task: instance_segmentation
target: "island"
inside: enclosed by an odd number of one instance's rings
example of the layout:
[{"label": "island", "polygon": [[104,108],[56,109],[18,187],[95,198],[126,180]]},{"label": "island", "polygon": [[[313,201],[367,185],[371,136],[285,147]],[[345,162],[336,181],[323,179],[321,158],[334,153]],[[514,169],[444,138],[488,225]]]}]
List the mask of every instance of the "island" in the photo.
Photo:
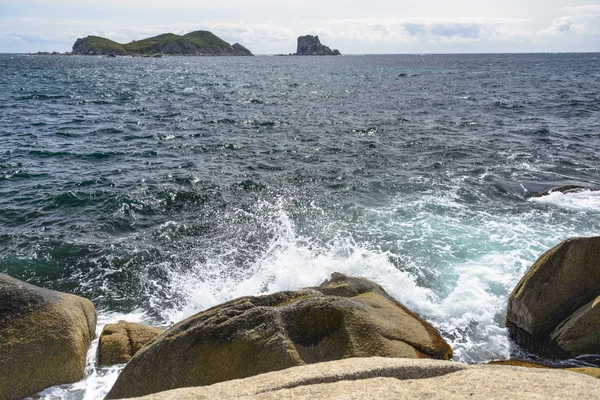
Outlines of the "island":
[{"label": "island", "polygon": [[157,36],[124,44],[119,43],[109,39],[97,36],[90,36],[78,39],[73,46],[72,54],[76,55],[137,56],[183,55],[188,56],[252,56],[251,51],[238,43],[231,45],[209,31],[198,30],[184,35],[169,33],[162,34]]},{"label": "island", "polygon": [[294,55],[320,56],[327,55],[331,55],[336,56],[342,54],[336,49],[332,49],[322,44],[321,43],[318,36],[306,35],[298,37],[297,51]]}]

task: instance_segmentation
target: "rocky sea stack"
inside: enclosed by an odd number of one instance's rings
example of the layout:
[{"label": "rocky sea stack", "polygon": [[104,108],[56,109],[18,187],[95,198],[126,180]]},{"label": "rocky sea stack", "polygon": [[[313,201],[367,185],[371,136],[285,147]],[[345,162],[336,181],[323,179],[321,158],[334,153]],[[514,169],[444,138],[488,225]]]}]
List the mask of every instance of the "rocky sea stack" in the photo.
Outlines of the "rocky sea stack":
[{"label": "rocky sea stack", "polygon": [[73,46],[72,54],[81,55],[173,55],[198,56],[249,56],[253,55],[248,49],[238,43],[231,45],[208,31],[195,31],[182,36],[170,33],[163,34],[153,37],[124,44],[118,43],[109,39],[96,36],[90,36],[78,39]]},{"label": "rocky sea stack", "polygon": [[306,35],[298,37],[298,43],[296,55],[318,56],[329,55],[341,55],[338,49],[332,49],[322,44],[321,43],[318,36]]}]

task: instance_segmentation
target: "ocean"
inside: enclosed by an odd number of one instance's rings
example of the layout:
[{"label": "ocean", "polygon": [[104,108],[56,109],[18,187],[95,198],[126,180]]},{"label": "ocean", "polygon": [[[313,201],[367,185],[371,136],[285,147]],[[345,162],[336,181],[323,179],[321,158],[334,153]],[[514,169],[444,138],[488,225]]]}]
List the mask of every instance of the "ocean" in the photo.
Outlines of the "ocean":
[{"label": "ocean", "polygon": [[[92,299],[99,313],[98,334],[104,324],[122,319],[165,327],[206,308],[234,298],[318,285],[335,271],[376,280],[389,293],[437,327],[453,348],[456,361],[474,363],[509,357],[513,349],[504,326],[507,297],[536,257],[567,237],[600,235],[600,191],[547,194],[552,187],[571,184],[600,188],[600,54],[582,54],[378,55],[330,57],[202,57],[124,58],[0,55],[0,271],[30,283]],[[78,383],[48,389],[39,396],[44,399],[102,399],[116,378],[121,367],[95,368],[95,341],[89,353],[86,379]]]}]

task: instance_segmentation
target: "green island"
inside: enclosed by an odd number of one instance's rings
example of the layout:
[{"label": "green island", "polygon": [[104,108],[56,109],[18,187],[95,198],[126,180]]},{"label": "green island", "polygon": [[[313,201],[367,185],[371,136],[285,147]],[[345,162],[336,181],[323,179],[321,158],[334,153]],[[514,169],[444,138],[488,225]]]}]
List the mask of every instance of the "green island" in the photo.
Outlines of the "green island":
[{"label": "green island", "polygon": [[153,37],[124,44],[105,38],[97,36],[90,36],[78,39],[73,46],[72,54],[81,55],[126,55],[141,56],[164,55],[216,56],[250,56],[254,55],[246,48],[238,43],[231,45],[209,31],[199,30],[182,35],[167,33]]}]

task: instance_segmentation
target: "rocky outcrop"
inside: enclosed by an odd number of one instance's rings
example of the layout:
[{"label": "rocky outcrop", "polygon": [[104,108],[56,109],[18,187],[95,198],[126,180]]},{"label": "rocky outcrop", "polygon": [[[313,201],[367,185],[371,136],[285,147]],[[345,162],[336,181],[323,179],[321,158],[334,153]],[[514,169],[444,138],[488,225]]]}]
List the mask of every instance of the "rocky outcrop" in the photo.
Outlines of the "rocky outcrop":
[{"label": "rocky outcrop", "polygon": [[232,55],[239,56],[250,56],[254,55],[250,52],[250,50],[238,43],[236,43],[232,45],[233,53]]},{"label": "rocky outcrop", "polygon": [[479,365],[475,366],[443,361],[381,358],[362,358],[341,360],[302,366],[204,387],[196,387],[167,391],[140,398],[144,400],[232,399],[304,399],[308,400],[329,399],[544,399],[600,399],[600,380],[583,375],[558,370],[532,369],[504,366]]},{"label": "rocky outcrop", "polygon": [[586,192],[592,191],[596,191],[600,190],[600,188],[596,187],[579,185],[562,185],[564,186],[555,187],[542,193],[533,194],[534,197],[542,197],[554,193],[559,193],[568,194]]},{"label": "rocky outcrop", "polygon": [[126,55],[127,53],[124,49],[120,48],[108,47],[97,46],[89,37],[77,39],[72,48],[72,54],[77,55],[108,55],[112,54],[119,55]]},{"label": "rocky outcrop", "polygon": [[600,277],[600,237],[568,239],[544,253],[534,264],[517,285],[510,296],[508,303],[506,323],[512,337],[525,348],[544,355],[563,358],[586,354],[596,354],[600,353]]},{"label": "rocky outcrop", "polygon": [[135,323],[131,323],[124,321],[120,321],[116,324],[108,324],[104,327],[99,339],[98,350],[98,366],[105,366],[126,363],[145,345],[164,332],[161,329],[150,327]]},{"label": "rocky outcrop", "polygon": [[33,394],[51,386],[75,382],[83,378],[86,361],[86,353],[95,335],[96,317],[95,308],[89,300],[72,295],[44,289],[20,281],[0,273],[0,400],[20,399]]},{"label": "rocky outcrop", "polygon": [[341,55],[341,53],[336,49],[333,50],[326,46],[321,43],[318,36],[307,35],[298,37],[297,51],[294,55],[320,56],[331,55]]},{"label": "rocky outcrop", "polygon": [[141,350],[129,361],[107,397],[111,399],[139,396],[181,387],[208,385],[228,380],[237,379],[296,366],[352,357],[370,357],[435,358],[447,360],[452,357],[452,350],[433,327],[386,294],[382,288],[369,280],[334,274],[332,278],[318,287],[297,291],[282,292],[260,297],[244,297],[207,310],[178,323]]},{"label": "rocky outcrop", "polygon": [[90,36],[78,39],[74,44],[72,53],[78,55],[133,55],[137,56],[160,55],[210,56],[253,56],[250,51],[238,43],[231,45],[210,32],[206,31],[194,31],[182,36],[169,33],[124,44],[118,43],[108,39],[96,36]]}]

